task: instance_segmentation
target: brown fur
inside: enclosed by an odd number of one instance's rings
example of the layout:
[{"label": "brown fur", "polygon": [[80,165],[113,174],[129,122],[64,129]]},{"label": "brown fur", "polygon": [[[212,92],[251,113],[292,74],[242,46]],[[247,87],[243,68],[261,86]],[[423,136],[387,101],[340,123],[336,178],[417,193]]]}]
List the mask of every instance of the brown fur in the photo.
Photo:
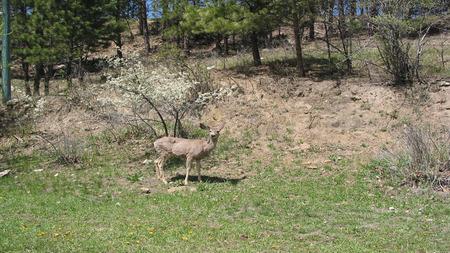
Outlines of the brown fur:
[{"label": "brown fur", "polygon": [[167,184],[163,171],[164,164],[167,159],[173,156],[186,159],[186,172],[185,185],[188,185],[188,179],[193,159],[196,161],[196,168],[198,176],[198,180],[202,183],[200,169],[200,160],[208,155],[215,147],[218,141],[220,130],[225,126],[223,125],[213,128],[200,124],[200,128],[211,131],[210,132],[208,141],[200,140],[195,140],[171,137],[164,137],[159,139],[154,142],[154,146],[159,156],[159,158],[155,160],[155,164],[157,176],[164,184]]}]

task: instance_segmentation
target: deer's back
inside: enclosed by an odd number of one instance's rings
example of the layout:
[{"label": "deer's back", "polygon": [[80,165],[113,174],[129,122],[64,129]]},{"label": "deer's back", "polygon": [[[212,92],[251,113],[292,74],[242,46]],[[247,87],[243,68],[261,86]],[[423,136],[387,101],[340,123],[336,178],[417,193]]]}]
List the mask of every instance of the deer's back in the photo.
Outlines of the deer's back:
[{"label": "deer's back", "polygon": [[158,153],[166,153],[172,156],[182,157],[186,157],[188,154],[195,158],[201,156],[204,147],[206,142],[202,140],[194,140],[181,138],[169,137],[164,137],[159,139],[154,142],[154,147]]}]

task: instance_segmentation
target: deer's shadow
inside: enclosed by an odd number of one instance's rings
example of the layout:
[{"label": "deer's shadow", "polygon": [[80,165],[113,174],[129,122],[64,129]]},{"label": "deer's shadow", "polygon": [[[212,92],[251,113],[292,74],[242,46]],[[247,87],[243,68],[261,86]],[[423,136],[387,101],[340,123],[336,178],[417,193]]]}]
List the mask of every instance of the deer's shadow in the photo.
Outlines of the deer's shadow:
[{"label": "deer's shadow", "polygon": [[[228,182],[232,184],[232,185],[236,185],[241,181],[247,177],[245,176],[244,176],[240,178],[231,178],[233,179],[219,177],[203,176],[201,176],[203,182],[206,183],[224,183]],[[180,174],[178,174],[173,177],[170,178],[170,181],[175,182],[173,181],[184,180],[186,177],[186,175]],[[190,183],[191,182],[198,182],[198,176],[196,175],[190,175],[188,179]]]}]

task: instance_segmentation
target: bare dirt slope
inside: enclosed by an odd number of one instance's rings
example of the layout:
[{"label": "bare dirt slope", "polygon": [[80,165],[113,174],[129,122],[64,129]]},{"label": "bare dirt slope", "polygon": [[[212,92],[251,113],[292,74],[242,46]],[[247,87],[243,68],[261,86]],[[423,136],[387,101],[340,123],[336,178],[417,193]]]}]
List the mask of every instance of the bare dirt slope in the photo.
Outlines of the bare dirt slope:
[{"label": "bare dirt slope", "polygon": [[[253,151],[248,160],[270,158],[276,149],[284,152],[283,159],[294,159],[296,153],[304,153],[304,164],[312,168],[320,168],[323,164],[330,163],[330,158],[366,158],[376,156],[382,146],[391,147],[398,144],[398,138],[408,123],[423,126],[431,126],[437,128],[450,125],[450,90],[449,83],[444,81],[437,82],[435,91],[429,92],[420,89],[407,91],[384,85],[348,80],[340,80],[286,79],[275,80],[270,77],[262,75],[255,77],[234,76],[232,84],[238,83],[242,92],[206,109],[201,118],[206,121],[213,119],[227,122],[227,129],[230,135],[236,138],[244,138],[250,130],[253,141],[250,145]],[[218,78],[226,85],[230,83],[229,79],[230,73],[223,73]]]}]

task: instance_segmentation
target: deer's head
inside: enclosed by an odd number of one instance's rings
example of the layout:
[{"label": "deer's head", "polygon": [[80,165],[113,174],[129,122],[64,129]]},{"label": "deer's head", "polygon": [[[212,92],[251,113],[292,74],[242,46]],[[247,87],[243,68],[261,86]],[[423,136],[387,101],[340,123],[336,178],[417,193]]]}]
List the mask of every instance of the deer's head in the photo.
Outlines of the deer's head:
[{"label": "deer's head", "polygon": [[201,123],[200,126],[200,128],[204,129],[209,131],[209,135],[211,139],[216,140],[219,138],[220,131],[222,130],[225,124],[225,123],[217,127],[212,127],[212,128]]}]

